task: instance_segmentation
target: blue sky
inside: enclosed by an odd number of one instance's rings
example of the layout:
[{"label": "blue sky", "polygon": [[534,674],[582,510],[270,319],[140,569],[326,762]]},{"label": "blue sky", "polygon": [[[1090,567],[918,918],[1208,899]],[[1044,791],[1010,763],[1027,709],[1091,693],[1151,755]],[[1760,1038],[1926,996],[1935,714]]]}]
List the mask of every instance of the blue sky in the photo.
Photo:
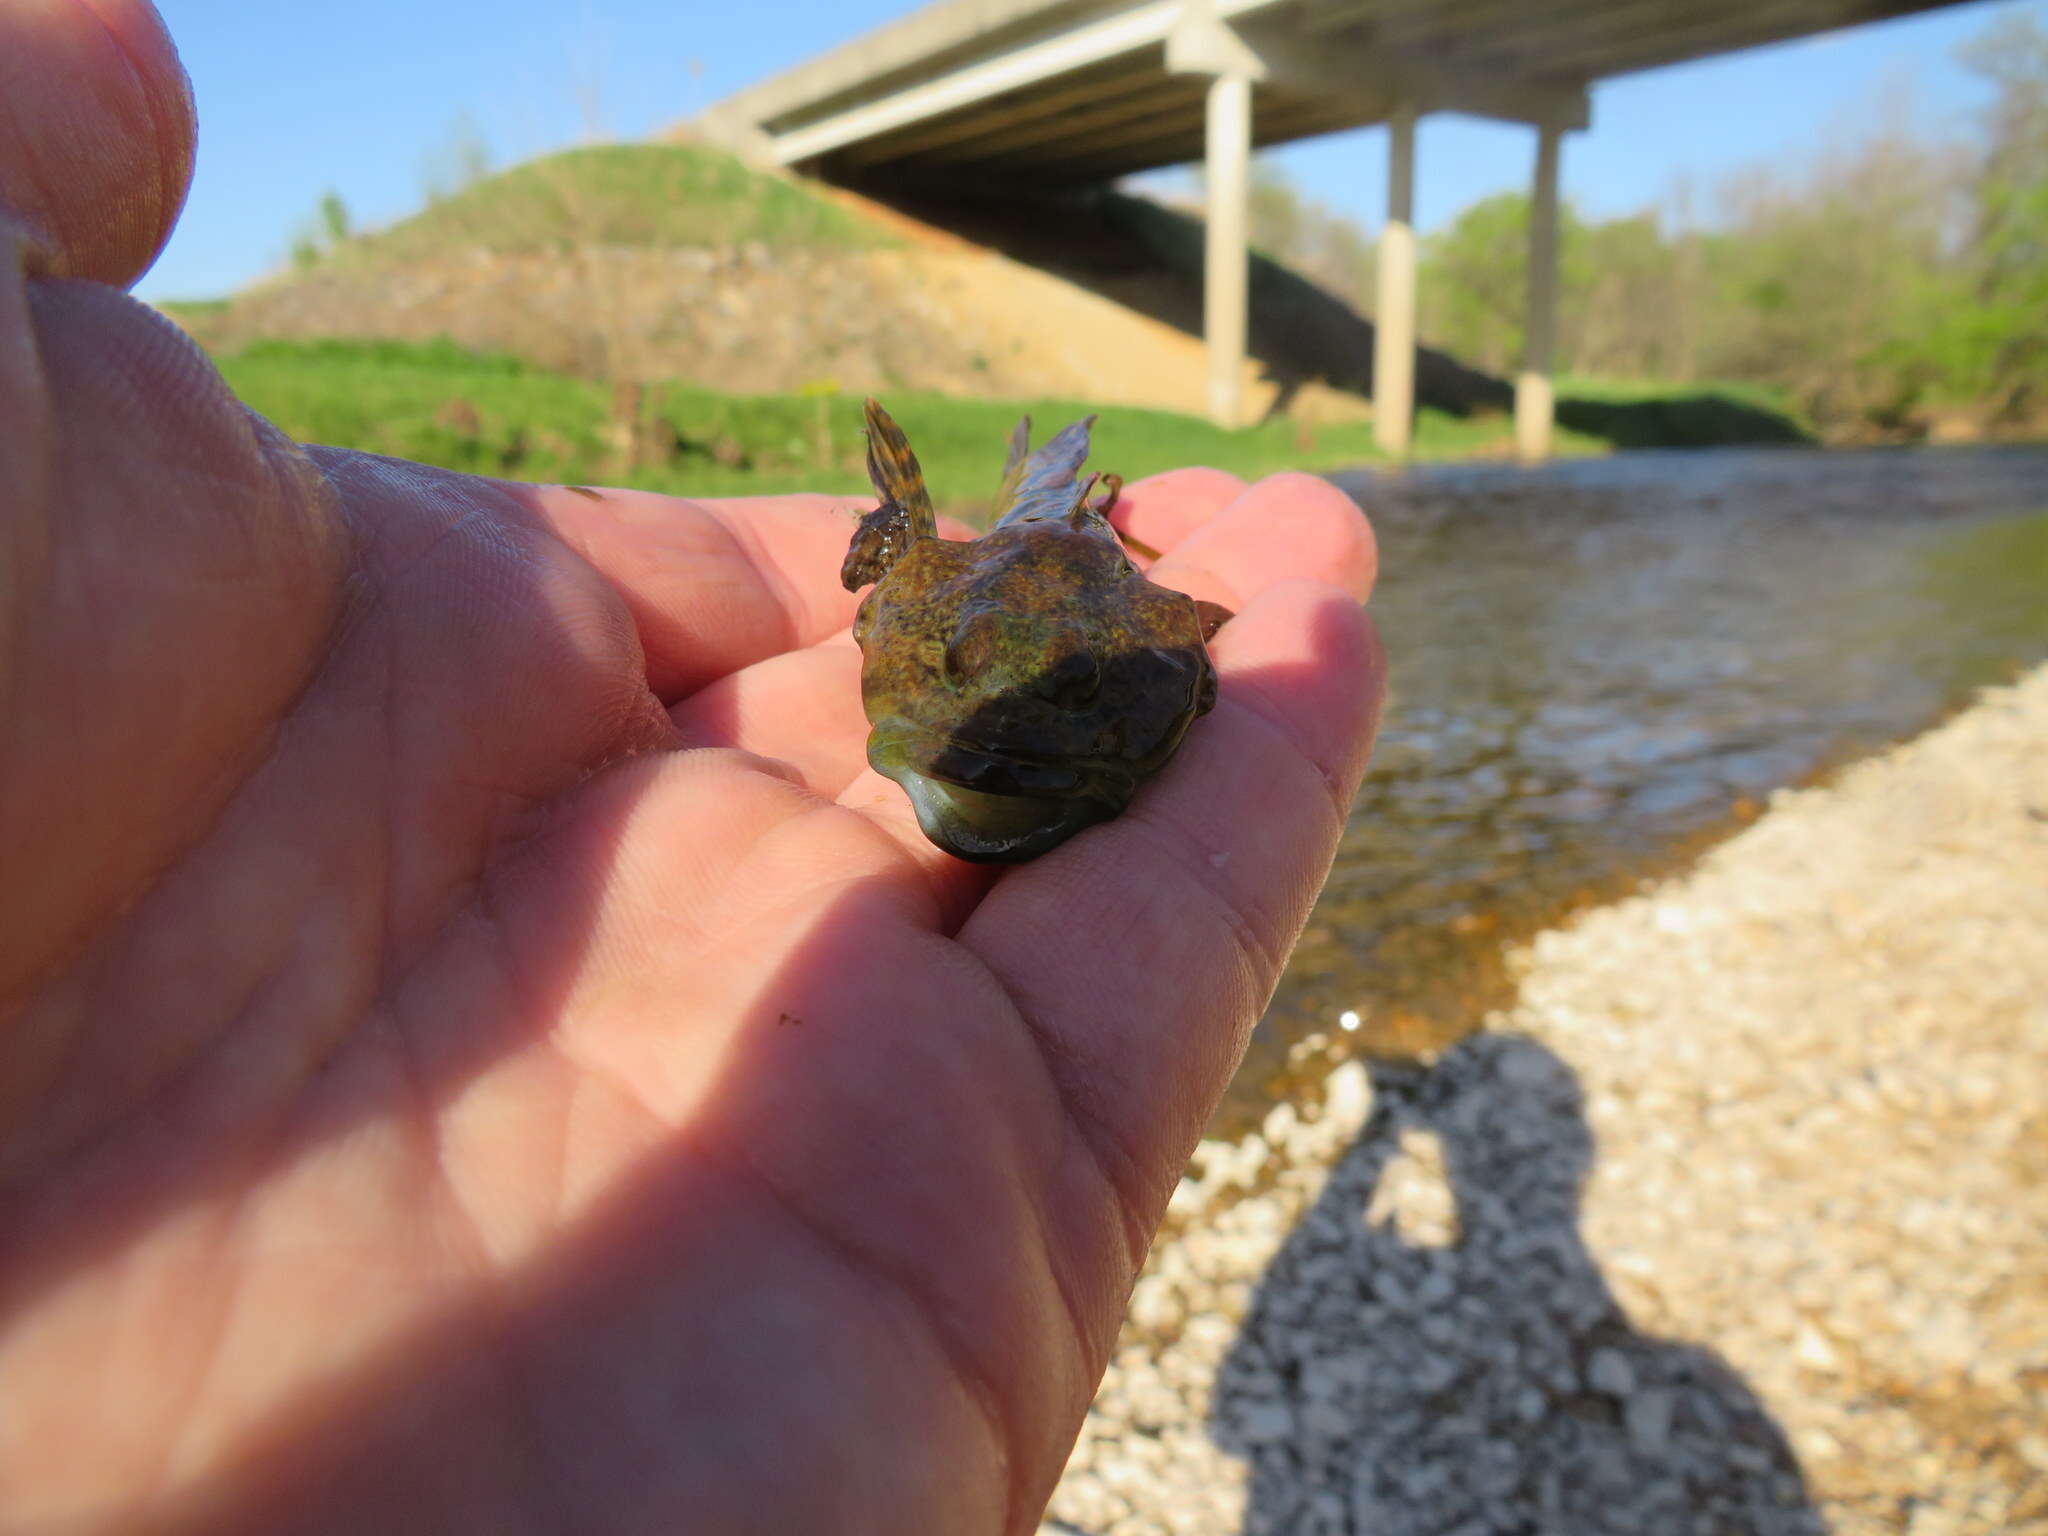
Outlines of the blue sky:
[{"label": "blue sky", "polygon": [[[218,296],[278,265],[324,189],[338,190],[359,225],[389,222],[420,205],[426,165],[466,117],[503,163],[579,140],[592,126],[610,137],[640,137],[762,77],[915,8],[903,0],[769,0],[711,5],[699,0],[355,0],[343,7],[222,0],[158,0],[195,84],[200,120],[198,170],[183,220],[161,260],[137,289],[146,298]],[[1794,167],[1828,138],[1910,109],[1928,131],[1964,131],[1985,93],[1953,60],[1954,47],[2018,4],[2048,17],[2043,0],[1981,0],[1928,14],[1609,82],[1595,89],[1592,128],[1565,141],[1564,191],[1582,213],[1604,217],[1667,201],[1680,176],[1690,180],[1701,208],[1730,173],[1762,163]],[[1478,197],[1526,183],[1532,151],[1530,131],[1447,116],[1424,119],[1418,141],[1417,222],[1432,229]],[[1375,224],[1384,199],[1384,132],[1369,129],[1289,146],[1278,157],[1315,197]]]}]

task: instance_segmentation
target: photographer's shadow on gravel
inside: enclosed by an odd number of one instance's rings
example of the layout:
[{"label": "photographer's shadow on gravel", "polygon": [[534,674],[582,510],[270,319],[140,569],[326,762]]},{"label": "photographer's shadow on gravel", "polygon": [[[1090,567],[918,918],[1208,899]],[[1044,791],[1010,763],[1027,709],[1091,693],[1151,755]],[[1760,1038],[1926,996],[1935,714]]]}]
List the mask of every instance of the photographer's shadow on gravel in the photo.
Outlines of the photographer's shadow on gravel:
[{"label": "photographer's shadow on gravel", "polygon": [[1241,1332],[1219,1374],[1209,1427],[1220,1446],[1251,1463],[1245,1536],[1679,1536],[1816,1536],[1824,1530],[1786,1437],[1741,1378],[1708,1349],[1642,1334],[1623,1313],[1579,1234],[1580,1193],[1597,1155],[1575,1073],[1551,1051],[1525,1036],[1475,1035],[1430,1067],[1375,1067],[1372,1116],[1262,1279]]}]

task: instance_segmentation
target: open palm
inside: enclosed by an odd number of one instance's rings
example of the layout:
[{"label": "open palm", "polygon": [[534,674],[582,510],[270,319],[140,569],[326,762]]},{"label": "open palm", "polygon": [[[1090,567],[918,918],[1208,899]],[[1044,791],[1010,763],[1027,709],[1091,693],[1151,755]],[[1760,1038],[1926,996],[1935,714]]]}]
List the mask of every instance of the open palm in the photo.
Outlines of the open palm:
[{"label": "open palm", "polygon": [[852,518],[823,496],[720,503],[504,484],[287,442],[245,412],[174,330],[118,292],[161,242],[189,171],[190,117],[170,48],[142,0],[17,11],[0,55],[0,986],[0,1527],[1019,1532],[1032,1528],[1094,1387],[1163,1200],[1269,992],[1325,871],[1368,745],[1381,668],[1358,603],[1373,574],[1370,532],[1341,494],[1300,476],[1253,486],[1192,470],[1133,486],[1120,520],[1163,553],[1155,577],[1240,611],[1215,641],[1221,702],[1126,816],[1000,876],[931,849],[897,789],[865,768],[851,597],[835,580]]}]

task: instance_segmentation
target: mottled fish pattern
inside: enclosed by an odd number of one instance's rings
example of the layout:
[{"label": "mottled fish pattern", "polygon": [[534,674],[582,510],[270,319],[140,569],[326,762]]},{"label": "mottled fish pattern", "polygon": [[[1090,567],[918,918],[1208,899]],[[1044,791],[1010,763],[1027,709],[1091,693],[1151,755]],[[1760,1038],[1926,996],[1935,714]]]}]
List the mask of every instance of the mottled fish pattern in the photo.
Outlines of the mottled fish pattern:
[{"label": "mottled fish pattern", "polygon": [[903,787],[932,843],[965,860],[1018,863],[1045,853],[1077,832],[1117,815],[1173,755],[1193,721],[1213,706],[1217,679],[1205,644],[1228,612],[1151,582],[1135,569],[1108,518],[1122,484],[1116,475],[1081,477],[1094,417],[1071,424],[1032,452],[1027,418],[1014,430],[985,535],[967,542],[940,539],[921,468],[902,430],[872,398],[865,405],[869,470],[880,504],[860,519],[840,574],[849,591],[873,583],[856,616],[871,764]]}]

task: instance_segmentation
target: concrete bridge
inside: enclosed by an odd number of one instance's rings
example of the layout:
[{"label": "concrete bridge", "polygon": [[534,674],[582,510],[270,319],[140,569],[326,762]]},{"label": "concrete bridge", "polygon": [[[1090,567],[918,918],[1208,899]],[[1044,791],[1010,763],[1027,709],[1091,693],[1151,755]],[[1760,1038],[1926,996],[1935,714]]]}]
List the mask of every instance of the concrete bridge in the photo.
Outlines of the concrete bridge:
[{"label": "concrete bridge", "polygon": [[1953,0],[1138,0],[942,0],[713,106],[697,126],[752,157],[830,177],[975,186],[1081,184],[1201,160],[1207,192],[1204,316],[1213,418],[1236,425],[1246,340],[1248,159],[1252,147],[1383,122],[1389,125],[1388,203],[1379,248],[1373,389],[1376,436],[1391,454],[1408,451],[1414,407],[1416,247],[1412,221],[1415,123],[1426,112],[1459,112],[1530,125],[1534,139],[1526,356],[1516,384],[1516,440],[1524,458],[1547,454],[1552,428],[1560,140],[1590,122],[1589,87],[1600,79],[1952,4]]}]

